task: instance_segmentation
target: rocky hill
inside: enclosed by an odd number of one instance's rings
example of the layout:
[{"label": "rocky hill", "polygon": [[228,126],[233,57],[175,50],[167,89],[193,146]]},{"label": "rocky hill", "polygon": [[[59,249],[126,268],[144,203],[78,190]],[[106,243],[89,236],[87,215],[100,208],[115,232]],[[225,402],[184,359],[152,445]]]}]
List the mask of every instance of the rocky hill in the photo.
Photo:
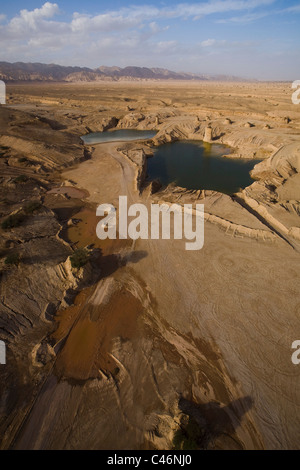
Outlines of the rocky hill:
[{"label": "rocky hill", "polygon": [[123,68],[102,66],[98,68],[94,69],[83,67],[78,67],[62,66],[54,64],[28,63],[17,62],[17,63],[0,62],[0,79],[6,82],[16,82],[37,81],[44,82],[48,81],[55,82],[93,82],[105,80],[121,81],[122,80],[214,80],[231,81],[242,81],[244,80],[232,76],[218,75],[196,74],[180,72],[175,72],[161,68],[153,68],[130,66]]}]

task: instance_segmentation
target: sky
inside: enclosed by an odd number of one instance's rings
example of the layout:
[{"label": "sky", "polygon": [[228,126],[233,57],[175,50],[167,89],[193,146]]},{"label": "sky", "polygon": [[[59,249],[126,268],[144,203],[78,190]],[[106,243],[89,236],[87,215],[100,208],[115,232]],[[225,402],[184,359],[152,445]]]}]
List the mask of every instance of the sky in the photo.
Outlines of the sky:
[{"label": "sky", "polygon": [[235,75],[240,77],[264,80],[300,80],[300,1],[288,0],[209,0],[185,2],[149,0],[124,1],[60,0],[48,2],[35,0],[25,1],[6,1],[0,0],[0,61],[17,62],[40,62],[96,68],[102,65],[123,67],[130,66],[160,67],[179,72]]}]

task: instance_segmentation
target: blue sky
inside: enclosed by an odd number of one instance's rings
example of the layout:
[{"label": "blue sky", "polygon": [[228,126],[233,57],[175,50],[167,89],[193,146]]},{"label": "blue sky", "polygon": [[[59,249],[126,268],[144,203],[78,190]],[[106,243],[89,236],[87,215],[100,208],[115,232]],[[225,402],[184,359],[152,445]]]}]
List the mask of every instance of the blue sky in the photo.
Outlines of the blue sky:
[{"label": "blue sky", "polygon": [[164,67],[171,70],[200,73],[227,74],[266,80],[300,80],[300,1],[266,0],[209,0],[185,2],[148,0],[132,1],[117,0],[109,2],[88,0],[28,1],[15,0],[0,3],[0,61],[16,61],[53,63],[84,66],[95,68],[101,65]]}]

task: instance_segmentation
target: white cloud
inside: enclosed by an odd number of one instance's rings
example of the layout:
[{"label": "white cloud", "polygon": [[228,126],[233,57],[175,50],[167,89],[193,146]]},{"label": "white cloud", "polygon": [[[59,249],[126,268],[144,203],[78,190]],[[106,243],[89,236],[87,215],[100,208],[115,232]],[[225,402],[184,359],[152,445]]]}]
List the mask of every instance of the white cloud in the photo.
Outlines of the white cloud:
[{"label": "white cloud", "polygon": [[161,41],[156,44],[156,47],[158,51],[165,53],[178,52],[178,42],[173,40],[174,41]]},{"label": "white cloud", "polygon": [[287,8],[283,10],[282,11],[282,12],[287,13],[300,13],[300,4],[296,5],[295,5]]},{"label": "white cloud", "polygon": [[152,22],[149,24],[150,30],[154,33],[156,33],[160,31],[160,29],[156,22]]},{"label": "white cloud", "polygon": [[[68,23],[52,20],[60,12],[58,4],[47,2],[41,7],[30,11],[26,9],[21,10],[20,14],[11,19],[9,23],[5,27],[6,32],[12,38],[22,38],[24,41],[32,39],[28,35],[36,33],[43,34],[47,33],[57,34],[62,32],[62,30],[67,31],[71,34],[85,34],[109,32],[127,30],[135,28],[141,28],[145,22],[149,23],[153,33],[162,31],[156,24],[156,22],[163,19],[186,18],[199,19],[208,15],[255,9],[259,6],[272,4],[275,0],[209,0],[202,3],[184,3],[168,7],[157,8],[155,7],[139,5],[109,11],[103,14],[95,15],[87,15],[74,12],[72,20]],[[234,17],[231,21],[235,21]]]},{"label": "white cloud", "polygon": [[38,28],[38,26],[43,19],[47,19],[51,18],[59,12],[59,8],[57,4],[53,4],[47,1],[41,8],[37,8],[32,11],[29,11],[25,9],[21,10],[19,15],[15,17],[10,21],[9,26],[11,29],[22,30],[29,28],[34,30]]},{"label": "white cloud", "polygon": [[[198,21],[212,15],[215,22],[247,23],[276,12],[269,8],[265,11],[263,7],[274,4],[276,0],[207,0],[200,2],[184,3],[158,7],[140,4],[117,9],[109,8],[103,13],[91,15],[76,12],[68,19],[60,17],[59,3],[47,2],[42,6],[31,11],[23,8],[13,19],[7,19],[4,15],[0,15],[0,32],[1,54],[0,60],[53,62],[68,65],[75,65],[95,67],[104,63],[108,65],[125,65],[158,66],[173,69],[179,68],[194,71],[214,71],[217,63],[230,67],[234,61],[242,63],[247,56],[246,66],[251,63],[249,53],[250,49],[254,61],[260,52],[257,45],[243,42],[230,42],[229,37],[225,39],[213,39],[214,32],[210,33],[212,37],[191,40],[188,33],[189,24],[195,31],[195,24],[188,23],[185,27],[186,37],[180,36],[176,28],[181,20]],[[298,6],[294,6],[291,13],[299,11]],[[240,54],[238,59],[234,54]]]},{"label": "white cloud", "polygon": [[187,3],[180,4],[174,7],[170,8],[166,8],[162,9],[160,15],[168,17],[182,17],[189,18],[187,17],[201,18],[204,16],[220,13],[226,13],[234,11],[238,11],[249,10],[254,9],[261,6],[265,6],[273,4],[276,0],[215,0],[202,3],[195,3],[191,4]]},{"label": "white cloud", "polygon": [[216,41],[215,39],[208,39],[203,41],[199,44],[203,47],[209,47],[215,45]]},{"label": "white cloud", "polygon": [[237,24],[244,23],[249,23],[263,18],[269,15],[270,14],[265,12],[263,13],[250,13],[245,15],[237,16],[225,19],[221,19],[214,21],[219,24],[224,23],[239,23]]},{"label": "white cloud", "polygon": [[132,27],[136,26],[140,23],[136,18],[132,17],[125,17],[119,14],[113,12],[108,14],[98,15],[94,17],[87,15],[81,15],[75,12],[73,19],[71,23],[71,30],[76,33],[77,32],[96,32],[111,31],[115,30],[119,31],[123,29],[128,29]]}]

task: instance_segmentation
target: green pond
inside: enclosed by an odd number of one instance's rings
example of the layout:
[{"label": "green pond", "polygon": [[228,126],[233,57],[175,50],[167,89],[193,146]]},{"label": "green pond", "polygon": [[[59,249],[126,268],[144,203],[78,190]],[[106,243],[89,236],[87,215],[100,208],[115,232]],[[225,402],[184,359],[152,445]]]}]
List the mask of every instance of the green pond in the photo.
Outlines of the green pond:
[{"label": "green pond", "polygon": [[92,133],[81,137],[85,144],[93,144],[106,142],[125,141],[144,140],[153,138],[157,132],[155,131],[150,131],[130,129],[121,129],[117,130]]},{"label": "green pond", "polygon": [[148,179],[152,180],[157,179],[165,186],[171,183],[189,189],[204,189],[213,190],[228,194],[232,194],[243,188],[248,186],[254,182],[249,173],[260,160],[248,160],[227,158],[222,156],[230,153],[230,149],[224,145],[216,144],[211,144],[200,141],[181,141],[162,145],[155,151],[154,156],[147,159],[147,171]]}]

